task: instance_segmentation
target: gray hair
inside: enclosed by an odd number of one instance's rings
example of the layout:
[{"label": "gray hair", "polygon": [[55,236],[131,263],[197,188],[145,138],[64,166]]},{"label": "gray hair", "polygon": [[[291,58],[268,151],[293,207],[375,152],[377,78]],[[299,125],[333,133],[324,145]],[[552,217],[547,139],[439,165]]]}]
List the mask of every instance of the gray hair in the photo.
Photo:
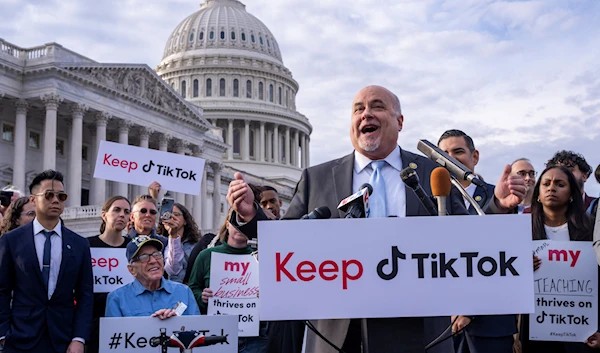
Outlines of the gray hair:
[{"label": "gray hair", "polygon": [[18,195],[18,197],[22,197],[26,195],[25,194],[15,186],[10,184],[2,188],[2,191],[6,191],[13,192],[13,194]]}]

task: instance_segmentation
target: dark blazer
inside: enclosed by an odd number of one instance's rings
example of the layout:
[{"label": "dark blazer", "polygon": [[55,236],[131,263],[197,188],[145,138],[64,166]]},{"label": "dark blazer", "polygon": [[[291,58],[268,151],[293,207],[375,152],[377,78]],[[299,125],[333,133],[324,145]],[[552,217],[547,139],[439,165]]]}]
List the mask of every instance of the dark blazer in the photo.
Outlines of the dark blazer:
[{"label": "dark blazer", "polygon": [[[517,332],[517,315],[484,315],[482,316],[475,316],[465,330],[469,335],[484,337],[502,337],[509,336]],[[478,185],[475,191],[473,197],[482,208],[494,197],[494,192],[495,186],[487,183],[485,183],[485,189],[479,186]],[[469,205],[469,213],[473,215],[477,214],[472,205]]]},{"label": "dark blazer", "polygon": [[[320,206],[327,206],[332,212],[332,218],[342,218],[346,213],[336,210],[339,202],[356,191],[352,189],[352,184],[354,161],[354,152],[345,157],[311,167],[303,171],[294,196],[283,219],[297,219]],[[450,317],[429,317],[427,318],[368,319],[369,349],[373,352],[381,352],[422,353],[426,344],[432,341],[451,324]],[[404,169],[412,163],[416,164],[416,170],[425,193],[431,195],[430,174],[438,165],[429,159],[400,149],[402,164]],[[343,344],[350,320],[319,320],[314,323],[318,330],[340,348]],[[406,216],[428,216],[429,214],[412,189],[406,186]],[[456,188],[452,187],[451,195],[447,200],[447,208],[450,214],[468,214],[464,204],[462,196]],[[307,343],[307,353],[326,353],[333,352],[325,342],[310,333]],[[238,228],[249,237],[256,237],[256,221],[267,219],[258,207],[257,216],[250,222]],[[447,340],[428,351],[430,353],[444,353],[453,352],[452,340]],[[300,325],[290,336],[301,342],[304,327]]]},{"label": "dark blazer", "polygon": [[47,334],[54,350],[60,352],[65,352],[74,337],[80,337],[87,341],[90,337],[93,305],[93,278],[89,242],[62,225],[62,258],[56,288],[50,300],[43,282],[34,242],[33,222],[0,236],[0,336],[6,336],[5,346],[25,351],[36,349],[44,330],[49,330]]},{"label": "dark blazer", "polygon": [[[484,182],[485,188],[477,186],[473,195],[474,200],[478,203],[480,207],[484,208],[489,201],[493,199],[495,186]],[[468,212],[472,215],[476,215],[477,213],[475,209],[472,205],[469,205]]]},{"label": "dark blazer", "polygon": [[596,198],[594,197],[588,196],[586,192],[584,195],[584,206],[586,210],[588,209],[590,205]]}]

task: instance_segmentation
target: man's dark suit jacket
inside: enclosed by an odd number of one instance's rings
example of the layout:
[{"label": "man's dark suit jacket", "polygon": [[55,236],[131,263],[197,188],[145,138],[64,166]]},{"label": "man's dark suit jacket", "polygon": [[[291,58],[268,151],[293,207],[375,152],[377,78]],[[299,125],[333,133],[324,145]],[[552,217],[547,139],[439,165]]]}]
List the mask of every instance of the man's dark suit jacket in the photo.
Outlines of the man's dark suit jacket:
[{"label": "man's dark suit jacket", "polygon": [[[483,315],[481,316],[475,316],[465,330],[469,335],[484,337],[501,337],[510,336],[517,332],[517,315]],[[474,192],[473,197],[483,209],[487,203],[493,199],[495,186],[484,182],[485,188],[478,186]],[[470,214],[475,215],[477,214],[472,205],[470,205],[468,210]]]},{"label": "man's dark suit jacket", "polygon": [[[297,219],[320,206],[327,206],[332,212],[332,218],[343,218],[346,213],[336,210],[339,202],[356,191],[352,189],[352,183],[354,163],[354,152],[345,157],[311,167],[303,171],[294,196],[283,219]],[[368,320],[369,346],[370,352],[381,352],[422,353],[426,344],[432,341],[451,324],[449,317],[373,319]],[[438,165],[429,159],[400,149],[403,169],[412,163],[416,165],[416,170],[423,188],[427,194],[431,195],[430,174]],[[428,216],[429,214],[412,189],[406,186],[406,216]],[[462,196],[454,186],[451,192],[451,197],[447,198],[447,208],[450,214],[468,214]],[[239,227],[242,232],[251,238],[256,236],[256,221],[267,219],[258,207],[256,218],[244,225]],[[446,353],[454,351],[452,340],[447,340],[428,351],[430,353]],[[499,213],[492,196],[485,210],[489,213]],[[344,326],[340,328],[332,328],[331,335],[345,337]],[[286,333],[296,341],[301,332]],[[328,339],[332,339],[329,329],[322,332]],[[335,340],[340,348],[344,338]],[[365,244],[375,240],[365,239]],[[319,320],[324,322],[334,320]],[[408,306],[416,303],[407,303]]]},{"label": "man's dark suit jacket", "polygon": [[0,336],[6,336],[5,349],[13,348],[24,351],[35,349],[44,333],[48,337],[55,351],[65,352],[74,337],[79,337],[89,341],[92,320],[93,298],[93,278],[89,242],[62,225],[62,258],[56,288],[50,300],[43,281],[34,243],[33,222],[0,236]]}]

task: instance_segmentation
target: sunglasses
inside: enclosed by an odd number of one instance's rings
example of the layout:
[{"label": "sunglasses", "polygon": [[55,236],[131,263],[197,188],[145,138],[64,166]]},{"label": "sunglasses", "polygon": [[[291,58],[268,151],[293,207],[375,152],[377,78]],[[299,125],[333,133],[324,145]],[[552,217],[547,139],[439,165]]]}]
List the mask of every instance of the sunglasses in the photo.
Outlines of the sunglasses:
[{"label": "sunglasses", "polygon": [[136,257],[131,260],[131,263],[139,261],[141,263],[145,263],[149,262],[151,256],[157,260],[161,260],[163,259],[163,255],[161,251],[157,251],[151,254],[147,254],[141,255]]},{"label": "sunglasses", "polygon": [[58,200],[62,202],[66,201],[68,197],[68,194],[64,192],[60,191],[61,192],[57,192],[50,190],[48,190],[42,193],[34,194],[32,195],[36,196],[44,196],[46,200],[50,200],[49,201],[53,200],[56,195],[58,199]]},{"label": "sunglasses", "polygon": [[136,212],[140,212],[141,214],[145,214],[149,212],[152,215],[156,215],[157,213],[157,211],[153,209],[151,209],[143,208],[137,211],[133,211]]}]

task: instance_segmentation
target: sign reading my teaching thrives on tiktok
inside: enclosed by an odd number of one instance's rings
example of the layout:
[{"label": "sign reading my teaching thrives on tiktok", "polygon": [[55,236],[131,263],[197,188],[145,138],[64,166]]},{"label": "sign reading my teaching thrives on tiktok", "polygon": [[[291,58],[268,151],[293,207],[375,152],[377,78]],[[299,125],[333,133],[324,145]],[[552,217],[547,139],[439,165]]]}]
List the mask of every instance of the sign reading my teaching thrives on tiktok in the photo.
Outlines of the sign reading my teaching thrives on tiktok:
[{"label": "sign reading my teaching thrives on tiktok", "polygon": [[591,242],[577,241],[564,242],[547,240],[534,241],[533,253],[542,259],[540,267],[534,274],[535,306],[535,314],[530,316],[530,339],[535,340],[554,341],[583,342],[598,329],[598,266]]},{"label": "sign reading my teaching thrives on tiktok", "polygon": [[162,320],[157,318],[147,317],[100,318],[99,353],[105,353],[154,352],[158,353],[185,352],[238,353],[237,318],[232,316],[203,316],[177,316]]},{"label": "sign reading my teaching thrives on tiktok", "polygon": [[469,315],[486,315],[528,313],[534,312],[531,219],[528,215],[492,215],[479,217],[466,216],[307,220],[257,223],[260,254],[260,320],[288,320],[395,317]]},{"label": "sign reading my teaching thrives on tiktok", "polygon": [[202,158],[194,157],[133,146],[105,141],[103,140],[100,144],[93,177],[97,178],[143,186],[149,186],[154,180],[161,184],[162,189],[194,195],[199,195],[205,162]]}]

